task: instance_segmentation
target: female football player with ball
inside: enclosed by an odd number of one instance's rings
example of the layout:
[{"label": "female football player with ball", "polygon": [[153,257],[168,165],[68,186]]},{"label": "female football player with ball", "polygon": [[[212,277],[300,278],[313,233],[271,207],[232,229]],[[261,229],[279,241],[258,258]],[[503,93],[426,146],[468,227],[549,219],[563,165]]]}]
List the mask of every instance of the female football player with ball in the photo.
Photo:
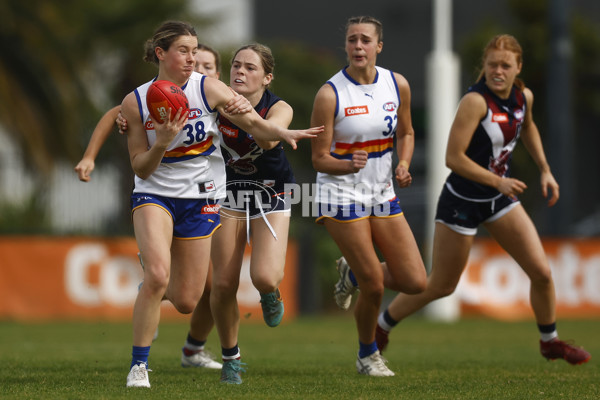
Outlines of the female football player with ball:
[{"label": "female football player with ball", "polygon": [[167,80],[181,87],[189,101],[190,115],[179,110],[173,119],[162,123],[150,120],[145,95],[153,80],[139,87],[123,99],[121,111],[128,124],[128,145],[131,163],[135,176],[135,185],[132,196],[132,217],[137,244],[144,260],[144,282],[135,301],[133,316],[133,343],[131,367],[127,379],[127,387],[150,387],[147,371],[148,357],[153,336],[160,318],[160,303],[164,297],[172,302],[176,309],[184,314],[193,312],[202,294],[209,265],[211,237],[220,224],[217,201],[225,196],[225,168],[219,146],[216,112],[226,115],[229,120],[262,141],[285,140],[295,148],[298,139],[313,137],[322,131],[322,127],[295,131],[284,129],[264,119],[254,111],[242,114],[226,114],[225,106],[235,95],[222,81],[203,76],[193,71],[198,42],[194,28],[185,22],[171,21],[162,24],[145,44],[145,60],[159,65],[157,80]]},{"label": "female football player with ball", "polygon": [[[210,267],[201,299],[196,307],[192,316],[192,322],[188,336],[182,350],[181,365],[185,367],[194,367],[214,369],[221,369],[222,365],[214,360],[212,355],[204,348],[209,334],[214,325],[210,307],[210,294],[212,279],[212,269]],[[82,182],[89,182],[95,166],[95,160],[101,148],[111,133],[116,119],[120,134],[127,132],[127,122],[120,114],[121,105],[118,105],[107,111],[98,122],[92,134],[82,159],[76,165],[75,170]],[[219,79],[221,70],[220,54],[209,45],[199,44],[195,57],[195,71],[212,78]],[[231,113],[243,113],[251,111],[252,107],[246,98],[241,95],[236,95],[226,106],[226,112]],[[158,330],[154,334],[154,340],[158,335]]]},{"label": "female football player with ball", "polygon": [[[238,347],[239,311],[236,298],[241,268],[246,242],[252,242],[252,253],[250,271],[252,282],[260,293],[264,319],[268,326],[275,327],[280,323],[284,312],[283,302],[278,287],[283,278],[290,213],[290,205],[286,198],[285,184],[295,182],[294,177],[280,141],[256,141],[252,136],[229,121],[225,115],[219,115],[219,128],[222,134],[221,144],[226,166],[228,199],[221,204],[220,212],[222,227],[213,236],[211,252],[211,258],[215,264],[215,291],[213,304],[221,342],[224,363],[221,380],[226,383],[241,384],[241,352]],[[294,113],[291,107],[268,89],[273,79],[274,59],[271,50],[266,46],[256,43],[243,46],[235,52],[232,61],[230,80],[231,87],[248,99],[248,104],[262,116],[283,127],[288,127]],[[192,315],[190,331],[183,349],[182,366],[222,367],[201,350],[212,325],[212,315],[203,304],[210,285],[208,281],[200,303]],[[238,203],[239,195],[249,185],[254,188],[262,188],[261,193],[269,193],[269,198],[247,199]],[[123,130],[126,121],[120,117],[118,121]],[[236,101],[236,106],[241,108],[242,104]]]}]

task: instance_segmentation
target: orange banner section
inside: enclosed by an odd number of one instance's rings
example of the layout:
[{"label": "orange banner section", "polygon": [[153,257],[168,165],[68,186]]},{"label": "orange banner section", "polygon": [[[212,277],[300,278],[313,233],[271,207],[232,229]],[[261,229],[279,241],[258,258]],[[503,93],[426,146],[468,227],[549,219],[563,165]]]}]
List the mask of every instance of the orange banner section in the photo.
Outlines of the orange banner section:
[{"label": "orange banner section", "polygon": [[[477,239],[471,252],[468,264],[455,293],[460,303],[461,313],[465,315],[481,314],[499,319],[510,320],[529,319],[534,318],[529,299],[530,280],[514,260],[493,240]],[[557,317],[561,319],[568,318],[600,318],[600,239],[568,240],[557,240],[542,240],[551,267],[556,293]]]},{"label": "orange banner section", "polygon": [[[143,274],[137,257],[137,245],[134,238],[65,238],[43,237],[0,237],[0,317],[22,320],[61,319],[92,319],[131,320],[133,306]],[[250,249],[247,248],[243,263],[238,294],[241,319],[263,321],[258,292],[251,283],[249,273]],[[296,248],[294,241],[290,241],[287,253],[285,275],[280,288],[285,304],[284,322],[295,317],[298,311],[297,301]],[[165,300],[160,314],[163,319],[190,318],[178,313],[170,303]]]}]

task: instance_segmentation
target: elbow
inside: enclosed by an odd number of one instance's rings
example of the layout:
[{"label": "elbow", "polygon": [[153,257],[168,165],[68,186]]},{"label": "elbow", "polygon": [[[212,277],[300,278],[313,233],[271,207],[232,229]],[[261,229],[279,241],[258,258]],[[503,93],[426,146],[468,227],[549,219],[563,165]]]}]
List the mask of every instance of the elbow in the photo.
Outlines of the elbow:
[{"label": "elbow", "polygon": [[153,170],[149,170],[149,169],[145,167],[144,163],[136,156],[132,156],[130,159],[130,164],[133,171],[135,175],[139,178],[143,180],[145,180],[152,174]]},{"label": "elbow", "polygon": [[458,166],[458,161],[456,158],[456,157],[449,156],[447,155],[445,159],[445,163],[446,167],[450,169],[452,171],[456,171],[456,170]]},{"label": "elbow", "polygon": [[257,139],[255,136],[255,141],[258,146],[262,149],[266,151],[270,150],[277,146],[282,141],[268,141]]},{"label": "elbow", "polygon": [[312,163],[313,169],[318,172],[322,172],[321,168],[320,157],[319,157],[313,155],[311,159]]},{"label": "elbow", "polygon": [[144,173],[137,171],[136,170],[135,175],[139,177],[140,179],[145,180],[150,176],[150,174]]},{"label": "elbow", "polygon": [[151,174],[152,173],[140,168],[135,168],[132,164],[132,168],[135,175],[139,178],[143,180],[146,180]]}]

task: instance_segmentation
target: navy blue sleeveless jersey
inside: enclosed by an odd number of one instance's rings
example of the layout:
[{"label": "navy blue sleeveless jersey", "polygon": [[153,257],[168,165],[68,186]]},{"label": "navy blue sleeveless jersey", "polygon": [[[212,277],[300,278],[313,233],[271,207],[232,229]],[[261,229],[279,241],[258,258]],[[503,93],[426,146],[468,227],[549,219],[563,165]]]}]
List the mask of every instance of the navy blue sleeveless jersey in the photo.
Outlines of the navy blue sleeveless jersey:
[{"label": "navy blue sleeveless jersey", "polygon": [[[226,167],[227,182],[240,181],[255,181],[270,187],[279,192],[285,183],[294,183],[295,179],[290,165],[285,155],[282,144],[278,143],[274,148],[267,150],[261,149],[250,134],[241,129],[219,114],[218,119],[219,129],[221,133],[221,148]],[[271,107],[281,99],[267,89],[259,102],[254,108],[261,117],[265,118]]]},{"label": "navy blue sleeveless jersey", "polygon": [[[468,92],[475,92],[481,94],[486,101],[488,110],[476,129],[466,151],[466,155],[479,165],[501,177],[509,177],[512,154],[518,140],[526,111],[526,100],[522,91],[514,85],[508,99],[501,99],[490,90],[485,84],[485,77],[476,84],[470,87]],[[447,179],[452,191],[464,198],[478,200],[492,199],[497,197],[501,194],[495,188],[478,183],[451,172]]]}]

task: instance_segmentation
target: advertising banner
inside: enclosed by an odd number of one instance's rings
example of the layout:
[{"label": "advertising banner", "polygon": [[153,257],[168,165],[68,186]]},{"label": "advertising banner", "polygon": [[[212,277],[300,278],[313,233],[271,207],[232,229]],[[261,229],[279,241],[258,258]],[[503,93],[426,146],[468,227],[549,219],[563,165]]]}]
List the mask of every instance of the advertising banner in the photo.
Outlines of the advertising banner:
[{"label": "advertising banner", "polygon": [[[0,318],[22,320],[65,319],[83,319],[130,320],[138,288],[143,276],[137,255],[137,246],[134,238],[99,238],[1,237],[0,242]],[[484,316],[506,320],[533,319],[529,298],[530,280],[512,258],[492,240],[477,238],[473,247],[467,267],[452,298],[457,303],[462,316]],[[600,239],[567,240],[543,240],[554,279],[558,318],[600,318]],[[252,284],[249,272],[250,248],[246,248],[237,297],[242,320],[262,321],[259,294]],[[285,304],[285,321],[294,318],[298,314],[297,293],[297,252],[295,242],[289,242],[284,279],[280,287]],[[180,319],[187,320],[188,316],[179,314],[168,301],[163,301],[161,319]]]},{"label": "advertising banner", "polygon": [[[529,301],[530,280],[514,260],[493,240],[477,239],[470,254],[468,265],[454,294],[459,302],[462,315],[483,315],[506,320],[533,319],[533,314]],[[552,272],[556,294],[557,318],[600,318],[600,240],[596,239],[567,240],[555,239],[544,239],[543,243]]]},{"label": "advertising banner", "polygon": [[[85,319],[130,320],[139,285],[144,277],[137,255],[137,245],[134,238],[84,238],[24,237],[1,237],[0,242],[0,318],[22,320],[65,319]],[[263,321],[259,294],[252,284],[249,273],[250,251],[247,247],[242,267],[238,297],[241,319]],[[297,257],[295,244],[290,241],[287,254],[285,276],[280,287],[285,305],[284,321],[291,319],[297,314],[296,261]],[[162,302],[161,319],[190,318],[177,312],[168,300]]]}]

